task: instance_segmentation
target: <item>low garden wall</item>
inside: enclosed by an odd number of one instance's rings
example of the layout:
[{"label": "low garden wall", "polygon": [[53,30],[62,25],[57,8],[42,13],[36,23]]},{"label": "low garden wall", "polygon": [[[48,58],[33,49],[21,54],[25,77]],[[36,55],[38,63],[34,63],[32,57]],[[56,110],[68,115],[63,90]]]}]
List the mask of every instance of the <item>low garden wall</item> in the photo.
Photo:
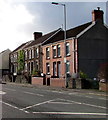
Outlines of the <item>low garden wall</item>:
[{"label": "low garden wall", "polygon": [[50,78],[50,86],[59,87],[65,87],[65,79],[63,78]]},{"label": "low garden wall", "polygon": [[32,84],[35,85],[43,85],[43,77],[32,77]]},{"label": "low garden wall", "polygon": [[101,83],[100,81],[99,85],[99,89],[100,91],[104,91],[108,92],[108,83]]}]

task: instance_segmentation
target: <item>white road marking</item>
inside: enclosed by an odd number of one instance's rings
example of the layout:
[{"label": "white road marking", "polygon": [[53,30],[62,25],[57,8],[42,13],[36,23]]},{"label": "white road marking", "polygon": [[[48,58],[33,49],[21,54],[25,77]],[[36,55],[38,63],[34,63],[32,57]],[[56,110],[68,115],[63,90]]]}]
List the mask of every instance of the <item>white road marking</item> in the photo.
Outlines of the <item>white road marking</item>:
[{"label": "white road marking", "polygon": [[50,100],[36,104],[29,106],[21,109],[19,110],[24,110],[34,107],[44,104],[49,103],[49,102],[57,100],[58,99],[52,99],[54,100]]},{"label": "white road marking", "polygon": [[6,105],[19,110],[19,108],[8,103],[2,101],[2,103]]},{"label": "white road marking", "polygon": [[17,91],[15,89],[5,88],[6,89],[12,91]]},{"label": "white road marking", "polygon": [[107,94],[101,94],[91,93],[87,93],[89,94],[102,96],[108,96]]},{"label": "white road marking", "polygon": [[1,102],[6,105],[13,108],[18,110],[21,111],[25,112],[26,113],[30,113],[27,111],[21,110],[21,109],[8,103],[1,101],[0,102]]},{"label": "white road marking", "polygon": [[91,115],[104,116],[108,115],[108,114],[104,113],[85,113],[71,112],[33,112],[31,113],[38,114],[56,114],[61,115],[59,114],[64,115]]},{"label": "white road marking", "polygon": [[84,96],[88,98],[92,98],[94,97],[88,96]]},{"label": "white road marking", "polygon": [[2,95],[6,94],[6,92],[0,91],[0,95]]},{"label": "white road marking", "polygon": [[78,104],[83,104],[80,102],[78,102],[65,99],[58,98],[58,100],[61,100],[73,103]]},{"label": "white road marking", "polygon": [[24,91],[24,93],[28,94],[35,95],[43,97],[45,95],[39,94],[37,94],[29,92]]},{"label": "white road marking", "polygon": [[100,98],[98,99],[105,100],[106,100],[106,98]]},{"label": "white road marking", "polygon": [[107,107],[99,106],[90,104],[78,102],[65,99],[61,99],[59,98],[57,99],[62,100],[75,103],[77,104],[90,106],[93,107],[102,108],[103,109],[107,109]]},{"label": "white road marking", "polygon": [[48,103],[55,104],[73,104],[73,103],[61,102],[50,102]]}]

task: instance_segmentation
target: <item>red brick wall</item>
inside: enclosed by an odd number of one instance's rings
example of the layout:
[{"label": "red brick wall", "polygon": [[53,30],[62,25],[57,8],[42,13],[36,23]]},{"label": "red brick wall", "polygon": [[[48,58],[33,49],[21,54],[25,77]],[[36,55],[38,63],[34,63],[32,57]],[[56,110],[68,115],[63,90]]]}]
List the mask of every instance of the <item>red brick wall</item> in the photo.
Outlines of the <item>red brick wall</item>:
[{"label": "red brick wall", "polygon": [[50,86],[59,87],[65,87],[65,79],[63,78],[51,78],[50,81]]},{"label": "red brick wall", "polygon": [[[50,75],[53,76],[53,62],[56,62],[61,61],[61,78],[63,78],[65,74],[65,70],[64,57],[64,41],[60,41],[60,42],[55,43],[44,46],[43,47],[43,73],[46,74],[46,63],[49,62],[50,64]],[[66,57],[66,59],[70,61],[70,73],[71,75],[74,71],[74,54],[73,50],[74,52],[74,47],[73,46],[74,42],[71,38],[71,40],[67,40],[65,41],[70,43],[70,56]],[[53,54],[52,47],[53,46],[55,45],[58,46],[56,45],[61,45],[61,57],[59,58],[53,58],[53,56],[52,52]],[[49,47],[50,49],[50,58],[48,61],[46,58],[46,48]]]},{"label": "red brick wall", "polygon": [[32,77],[32,84],[35,85],[43,85],[43,77]]},{"label": "red brick wall", "polygon": [[108,93],[108,83],[99,83],[99,90],[103,91],[107,91]]}]

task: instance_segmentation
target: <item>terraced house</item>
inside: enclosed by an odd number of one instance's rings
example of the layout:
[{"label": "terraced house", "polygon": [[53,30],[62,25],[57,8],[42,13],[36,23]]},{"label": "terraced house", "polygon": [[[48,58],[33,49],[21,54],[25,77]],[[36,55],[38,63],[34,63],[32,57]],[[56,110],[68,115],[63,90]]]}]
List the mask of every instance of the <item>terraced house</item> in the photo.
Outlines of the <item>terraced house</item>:
[{"label": "terraced house", "polygon": [[[33,77],[32,80],[32,84],[48,85],[53,86],[66,87],[70,79],[73,79],[80,76],[77,76],[80,74],[77,74],[81,71],[86,74],[89,78],[94,79],[92,78],[97,78],[98,70],[101,65],[108,62],[108,57],[107,53],[108,49],[108,29],[107,25],[104,24],[104,20],[103,17],[104,13],[98,6],[98,9],[92,11],[92,21],[89,22],[66,31],[66,40],[64,40],[64,31],[60,28],[54,31],[44,35],[43,36],[41,32],[35,32],[34,35],[34,40],[31,41],[23,44],[18,48],[10,54],[11,61],[11,65],[14,66],[12,71],[17,73],[16,68],[17,64],[19,64],[12,59],[17,59],[17,51],[21,49],[23,50],[25,54],[24,61],[25,65],[24,70],[25,72],[29,72],[31,75],[33,70],[40,71],[38,72],[42,73],[42,77]],[[71,84],[74,84],[74,80],[73,83]]]},{"label": "terraced house", "polygon": [[[92,21],[82,25],[76,27],[66,31],[67,38],[66,40],[62,40],[55,42],[49,44],[43,45],[43,54],[44,52],[43,61],[43,73],[46,74],[46,84],[52,86],[56,86],[63,87],[67,86],[70,79],[72,78],[79,77],[79,74],[76,73],[79,73],[81,71],[87,75],[88,77],[92,79],[97,78],[98,71],[100,66],[103,64],[108,62],[108,57],[107,53],[108,49],[108,28],[104,23],[103,16],[104,12],[98,7],[98,9],[92,11]],[[73,86],[74,86],[74,81],[72,82]]]},{"label": "terraced house", "polygon": [[60,28],[56,30],[47,34],[43,35],[42,34],[41,32],[35,32],[33,33],[34,37],[34,40],[32,40],[28,42],[24,43],[20,46],[10,53],[10,70],[13,75],[17,75],[18,71],[18,52],[21,50],[23,50],[24,54],[24,68],[23,72],[26,73],[33,75],[32,74],[32,73],[35,69],[35,71],[39,71],[41,73],[43,72],[43,68],[42,57],[43,57],[42,48],[41,46],[44,44],[49,43],[49,42],[54,40],[57,39],[55,40],[63,39],[63,30]]}]

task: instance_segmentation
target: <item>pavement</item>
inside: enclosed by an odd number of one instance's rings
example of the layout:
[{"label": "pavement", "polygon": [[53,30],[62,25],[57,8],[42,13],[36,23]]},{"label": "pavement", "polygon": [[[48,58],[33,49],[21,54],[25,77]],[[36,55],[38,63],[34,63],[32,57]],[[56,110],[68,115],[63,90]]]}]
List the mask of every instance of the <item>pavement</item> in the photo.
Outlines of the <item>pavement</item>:
[{"label": "pavement", "polygon": [[26,83],[25,84],[21,83],[17,83],[7,82],[6,84],[18,85],[21,86],[26,87],[39,88],[47,89],[48,91],[48,89],[51,90],[64,91],[75,92],[79,92],[80,93],[94,95],[103,96],[107,97],[108,96],[108,92],[101,91],[97,89],[77,89],[65,88],[55,87],[43,85],[44,86],[40,85],[34,85]]}]

